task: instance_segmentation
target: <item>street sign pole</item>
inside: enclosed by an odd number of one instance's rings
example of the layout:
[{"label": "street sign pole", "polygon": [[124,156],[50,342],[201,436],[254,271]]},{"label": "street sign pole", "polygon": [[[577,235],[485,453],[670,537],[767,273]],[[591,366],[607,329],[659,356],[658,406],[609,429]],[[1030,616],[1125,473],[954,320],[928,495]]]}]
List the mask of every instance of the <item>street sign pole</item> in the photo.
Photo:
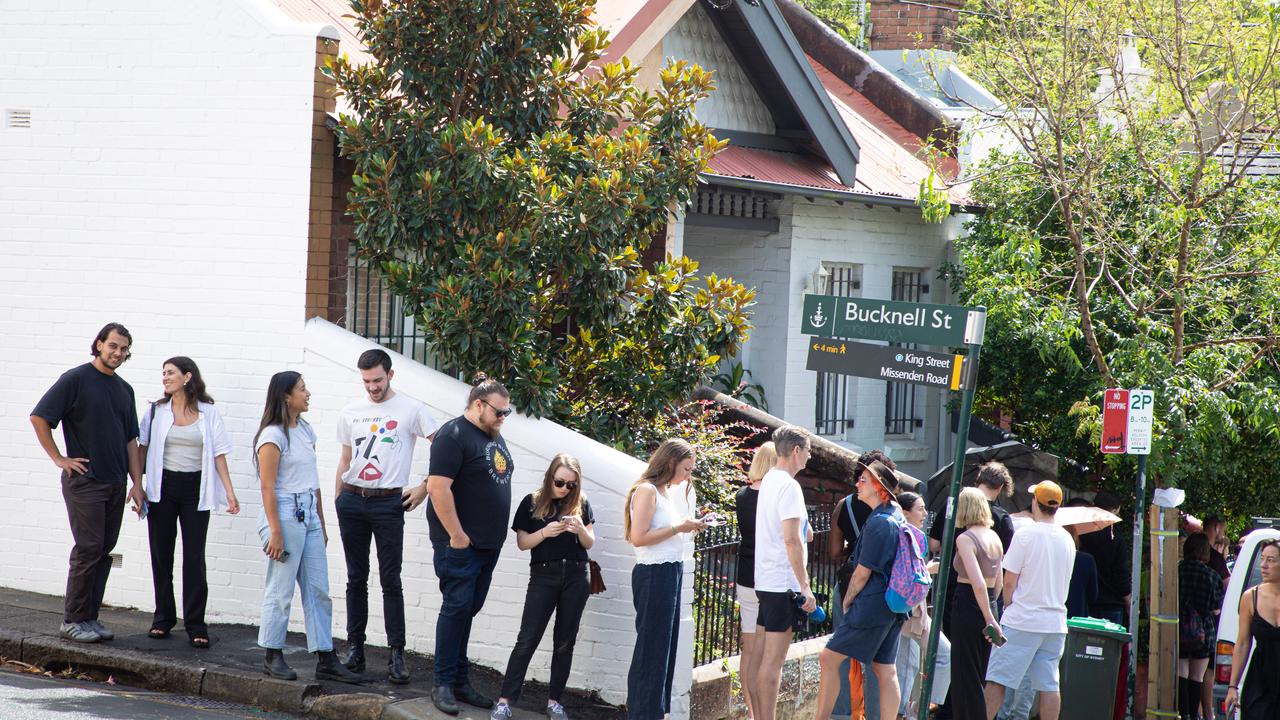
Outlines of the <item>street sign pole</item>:
[{"label": "street sign pole", "polygon": [[[971,364],[970,371],[975,379],[963,393],[960,417],[956,433],[956,445],[953,464],[953,470],[945,512],[945,520],[938,574],[934,594],[935,614],[930,626],[928,647],[921,668],[918,720],[928,720],[937,654],[942,624],[942,615],[946,610],[937,608],[945,599],[948,587],[954,549],[955,505],[963,477],[968,433],[971,418],[981,344],[983,334],[981,330],[976,334],[977,344],[968,344],[968,357]],[[985,308],[979,308],[981,321],[985,325]]]},{"label": "street sign pole", "polygon": [[1141,571],[1143,560],[1143,538],[1146,507],[1145,494],[1145,481],[1147,454],[1138,455],[1138,476],[1134,510],[1133,539],[1131,573],[1131,590],[1128,614],[1130,635],[1128,679],[1128,717],[1136,719],[1135,703],[1136,677],[1136,670],[1138,651],[1138,633],[1141,586]]}]

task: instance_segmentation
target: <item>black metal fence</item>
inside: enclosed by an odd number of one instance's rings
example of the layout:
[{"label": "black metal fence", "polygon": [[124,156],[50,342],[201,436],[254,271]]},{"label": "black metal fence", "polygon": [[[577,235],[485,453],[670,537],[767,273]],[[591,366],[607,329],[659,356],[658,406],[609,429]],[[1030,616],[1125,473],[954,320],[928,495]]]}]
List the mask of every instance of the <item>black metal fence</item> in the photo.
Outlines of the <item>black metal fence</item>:
[{"label": "black metal fence", "polygon": [[[735,583],[739,537],[736,526],[728,525],[701,533],[696,541],[694,580],[694,610],[695,635],[694,666],[700,666],[739,654],[741,650],[740,621],[736,599]],[[808,548],[808,569],[813,590],[826,596],[827,620],[822,623],[810,623],[794,637],[798,641],[832,633],[831,610],[832,597],[835,593],[837,563],[828,558],[826,550],[832,506],[809,506],[809,518],[814,531],[814,537]]]},{"label": "black metal fence", "polygon": [[346,329],[434,369],[447,372],[413,316],[408,315],[404,299],[391,292],[378,269],[368,261],[359,257],[353,244],[348,258],[345,324]]}]

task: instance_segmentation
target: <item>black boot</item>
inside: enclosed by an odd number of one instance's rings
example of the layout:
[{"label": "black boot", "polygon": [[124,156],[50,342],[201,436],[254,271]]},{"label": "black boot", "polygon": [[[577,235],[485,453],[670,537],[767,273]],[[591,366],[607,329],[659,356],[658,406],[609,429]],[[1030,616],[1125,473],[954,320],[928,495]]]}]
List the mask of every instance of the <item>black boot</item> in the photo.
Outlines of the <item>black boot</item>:
[{"label": "black boot", "polygon": [[297,680],[297,673],[285,662],[282,650],[276,649],[266,649],[264,661],[264,672],[268,675],[274,678],[286,680]]},{"label": "black boot", "polygon": [[388,663],[388,679],[391,683],[399,685],[409,684],[410,680],[410,676],[405,663],[403,648],[398,648],[394,647],[390,649],[390,655]]},{"label": "black boot", "polygon": [[1190,720],[1188,696],[1189,685],[1188,678],[1182,677],[1177,677],[1177,697],[1179,716],[1182,720]]},{"label": "black boot", "polygon": [[318,660],[315,675],[316,679],[326,679],[353,684],[360,684],[365,681],[362,676],[349,670],[345,665],[341,663],[333,651],[322,651],[317,653]]},{"label": "black boot", "polygon": [[355,673],[363,673],[366,665],[364,646],[363,642],[350,643],[342,662],[345,667]]}]

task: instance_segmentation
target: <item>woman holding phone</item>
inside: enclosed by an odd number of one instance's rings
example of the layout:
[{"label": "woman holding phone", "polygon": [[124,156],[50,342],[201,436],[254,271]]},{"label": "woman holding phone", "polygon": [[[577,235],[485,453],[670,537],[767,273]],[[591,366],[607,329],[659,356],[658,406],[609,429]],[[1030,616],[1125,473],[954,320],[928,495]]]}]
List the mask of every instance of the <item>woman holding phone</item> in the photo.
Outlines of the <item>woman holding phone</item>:
[{"label": "woman holding phone", "polygon": [[308,651],[319,656],[315,677],[357,683],[363,679],[341,664],[333,651],[332,613],[325,548],[327,543],[315,449],[316,434],[301,416],[309,407],[310,394],[300,373],[285,370],[271,377],[260,427],[254,439],[255,461],[262,491],[263,509],[259,524],[259,536],[268,561],[258,644],[265,649],[264,672],[272,677],[294,681],[298,675],[284,660],[283,653],[295,584],[300,589],[305,620]]},{"label": "woman holding phone", "polygon": [[519,550],[530,550],[530,577],[519,634],[510,656],[498,701],[490,716],[492,720],[509,720],[512,716],[510,705],[519,699],[529,663],[553,613],[555,617],[551,670],[546,713],[551,720],[567,720],[567,714],[559,701],[567,685],[579,624],[590,590],[587,550],[594,544],[594,515],[582,489],[582,471],[578,459],[569,454],[557,454],[545,473],[541,488],[525,497],[517,508],[511,527],[516,534]]},{"label": "woman holding phone", "polygon": [[149,544],[156,606],[148,636],[154,639],[168,638],[178,619],[173,586],[173,565],[179,525],[181,529],[183,556],[183,623],[192,647],[207,649],[211,644],[205,617],[208,594],[205,557],[205,547],[211,511],[225,506],[230,514],[238,514],[239,506],[226,461],[232,443],[194,360],[179,355],[162,363],[163,396],[148,407],[139,422],[139,449],[144,470]]}]

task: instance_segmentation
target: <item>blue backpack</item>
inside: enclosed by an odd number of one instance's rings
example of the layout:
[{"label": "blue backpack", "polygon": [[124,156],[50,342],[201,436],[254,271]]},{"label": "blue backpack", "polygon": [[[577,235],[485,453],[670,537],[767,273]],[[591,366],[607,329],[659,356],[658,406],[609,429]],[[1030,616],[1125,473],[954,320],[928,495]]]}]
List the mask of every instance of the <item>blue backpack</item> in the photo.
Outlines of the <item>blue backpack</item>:
[{"label": "blue backpack", "polygon": [[926,597],[931,585],[931,577],[926,568],[926,538],[921,530],[902,520],[895,518],[891,521],[898,527],[898,545],[893,567],[884,596],[887,605],[892,612],[899,614],[907,614]]}]

